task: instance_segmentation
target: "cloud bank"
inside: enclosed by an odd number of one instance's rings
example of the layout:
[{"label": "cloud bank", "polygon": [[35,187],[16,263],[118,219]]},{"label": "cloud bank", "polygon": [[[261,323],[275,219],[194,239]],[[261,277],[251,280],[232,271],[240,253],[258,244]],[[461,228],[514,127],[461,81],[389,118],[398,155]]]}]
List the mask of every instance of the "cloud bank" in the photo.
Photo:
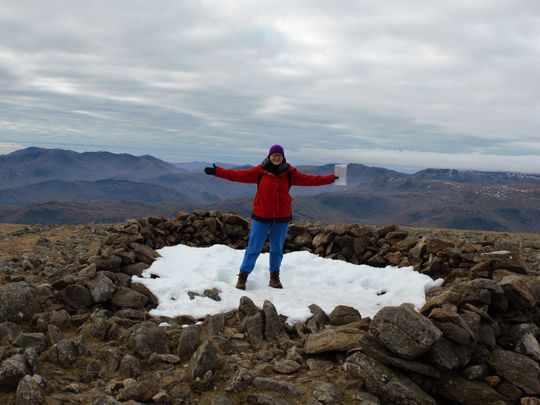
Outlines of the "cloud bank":
[{"label": "cloud bank", "polygon": [[60,0],[45,3],[31,0],[1,4],[0,9],[0,143],[155,155],[171,161],[200,160],[258,163],[269,145],[281,142],[300,163],[340,160],[377,165],[472,168],[495,170],[540,171],[536,162],[540,154],[540,100],[536,88],[540,78],[540,3],[534,0],[468,0],[431,2],[422,0],[363,2],[287,1],[172,1],[148,2],[143,0],[76,2]]}]

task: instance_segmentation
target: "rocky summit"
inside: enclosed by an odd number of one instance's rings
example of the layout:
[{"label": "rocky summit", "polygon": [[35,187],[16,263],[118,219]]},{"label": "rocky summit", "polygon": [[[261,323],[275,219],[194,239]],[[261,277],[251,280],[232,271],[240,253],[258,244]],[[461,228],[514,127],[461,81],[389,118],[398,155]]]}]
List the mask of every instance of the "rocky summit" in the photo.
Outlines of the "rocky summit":
[{"label": "rocky summit", "polygon": [[[248,404],[466,404],[507,404],[540,405],[540,234],[451,231],[440,229],[400,228],[394,225],[376,227],[351,224],[292,223],[285,245],[286,252],[304,250],[327,258],[374,266],[413,266],[415,270],[446,281],[443,285],[428,292],[426,304],[419,311],[408,304],[383,308],[370,320],[355,308],[339,306],[327,314],[314,302],[309,308],[313,316],[303,323],[290,326],[269,300],[260,309],[247,296],[241,299],[236,310],[196,320],[184,313],[173,318],[151,316],[149,311],[157,306],[157,299],[145,286],[132,282],[132,275],[139,275],[160,256],[156,250],[171,245],[208,246],[218,243],[241,249],[246,247],[250,222],[234,213],[196,211],[178,213],[175,218],[147,217],[115,224],[56,226],[28,225],[0,225],[0,403],[22,405],[59,404],[207,404],[211,405]],[[204,291],[208,298],[219,300],[219,290]]]}]

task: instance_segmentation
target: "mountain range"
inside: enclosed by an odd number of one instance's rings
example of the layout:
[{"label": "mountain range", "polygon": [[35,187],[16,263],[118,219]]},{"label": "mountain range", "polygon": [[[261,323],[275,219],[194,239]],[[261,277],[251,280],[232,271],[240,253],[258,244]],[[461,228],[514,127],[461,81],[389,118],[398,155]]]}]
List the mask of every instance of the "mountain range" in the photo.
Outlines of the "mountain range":
[{"label": "mountain range", "polygon": [[32,147],[18,150],[7,155],[0,156],[0,189],[23,186],[51,180],[60,180],[69,181],[80,180],[93,181],[103,179],[118,179],[139,181],[143,179],[154,177],[169,173],[175,173],[185,171],[180,168],[149,155],[137,157],[129,154],[115,154],[108,152],[90,152],[78,153],[73,151],[58,149],[48,149]]},{"label": "mountain range", "polygon": [[[202,162],[169,163],[149,155],[141,156],[103,152],[91,152],[79,153],[67,150],[30,147],[0,157],[0,222],[27,223],[77,223],[118,221],[142,215],[172,215],[177,210],[216,209],[234,211],[248,217],[256,185],[235,183],[205,175],[202,169],[212,163]],[[425,169],[412,174],[358,164],[348,164],[348,186],[294,187],[290,190],[294,200],[296,219],[373,224],[395,223],[399,225],[508,231],[538,231],[540,227],[540,175],[531,173],[467,171],[451,169]],[[334,163],[319,166],[307,165],[296,166],[300,171],[312,174],[333,174]],[[217,162],[223,167],[245,169],[249,167]]]}]

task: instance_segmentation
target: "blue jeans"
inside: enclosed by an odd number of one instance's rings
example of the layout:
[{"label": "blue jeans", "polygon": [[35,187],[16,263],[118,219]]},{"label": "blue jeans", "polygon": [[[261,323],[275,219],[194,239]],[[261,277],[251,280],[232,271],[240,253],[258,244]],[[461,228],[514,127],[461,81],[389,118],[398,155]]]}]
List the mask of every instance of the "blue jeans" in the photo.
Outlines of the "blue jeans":
[{"label": "blue jeans", "polygon": [[250,274],[253,270],[257,259],[264,245],[267,235],[270,234],[270,272],[279,272],[283,256],[283,250],[284,242],[288,229],[288,222],[270,223],[260,222],[253,219],[248,243],[242,263],[240,267],[240,272]]}]

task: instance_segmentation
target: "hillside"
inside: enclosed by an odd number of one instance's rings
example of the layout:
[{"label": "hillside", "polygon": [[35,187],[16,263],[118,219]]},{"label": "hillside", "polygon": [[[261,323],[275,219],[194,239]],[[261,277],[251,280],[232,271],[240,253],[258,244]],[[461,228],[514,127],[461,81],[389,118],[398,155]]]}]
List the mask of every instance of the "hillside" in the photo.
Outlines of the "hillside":
[{"label": "hillside", "polygon": [[161,203],[157,204],[133,202],[94,200],[90,201],[78,200],[69,200],[65,201],[52,201],[20,207],[16,206],[4,206],[0,213],[0,223],[35,224],[51,225],[62,224],[75,224],[119,222],[129,218],[151,215],[163,215],[168,216],[179,210],[184,208],[184,204],[174,203]]},{"label": "hillside", "polygon": [[[540,185],[475,185],[435,181],[382,178],[342,193],[336,186],[333,192],[309,195],[294,193],[294,217],[299,219],[344,222],[377,223],[393,223],[410,226],[440,227],[456,229],[475,229],[522,232],[534,232],[540,228]],[[29,187],[21,198],[35,197],[40,203],[15,206],[17,194],[9,192],[2,196],[2,200],[13,204],[3,206],[0,212],[0,222],[31,223],[41,222],[47,224],[119,221],[131,217],[129,211],[142,215],[158,214],[171,215],[177,210],[190,210],[198,207],[237,212],[248,217],[251,212],[254,186],[241,184],[239,188],[232,187],[219,198],[219,194],[205,192],[196,186],[190,186],[187,178],[188,185],[177,188],[183,192],[161,186],[127,184],[127,190],[115,182],[103,182],[109,187],[97,187],[98,183],[86,187],[84,183],[77,185],[84,190],[80,193],[72,193],[69,187],[60,187],[57,195],[67,197],[64,201],[47,201],[47,197],[53,199],[56,187],[43,194],[29,194]],[[219,188],[218,184],[226,188],[234,184],[206,176],[203,181],[216,184],[215,193]],[[173,175],[172,182],[179,180],[177,175]],[[201,202],[205,197],[209,204]],[[89,196],[83,201],[80,196]],[[161,184],[167,184],[163,177]],[[119,182],[123,187],[127,183]]]},{"label": "hillside", "polygon": [[195,202],[189,195],[172,189],[151,184],[121,180],[99,180],[94,182],[82,181],[69,181],[52,180],[22,187],[3,189],[0,196],[0,205],[19,205],[36,204],[45,202],[81,199],[85,201],[105,200],[150,203],[155,202],[177,201],[188,204]]},{"label": "hillside", "polygon": [[[255,184],[240,184],[205,175],[200,169],[210,163],[189,162],[173,165],[150,156],[136,156],[98,152],[79,153],[53,149],[28,148],[0,157],[0,221],[16,223],[31,223],[42,222],[46,224],[120,221],[130,217],[129,211],[138,215],[173,214],[177,209],[191,210],[196,208],[230,210],[248,216],[256,189]],[[400,225],[523,232],[538,231],[540,227],[540,177],[538,174],[427,169],[411,175],[378,167],[371,167],[360,164],[348,164],[348,186],[293,187],[290,194],[294,197],[295,217],[301,219],[346,222],[375,223],[393,222]],[[334,171],[334,163],[319,166],[301,165],[296,168],[309,174],[328,174]],[[250,166],[227,166],[247,170]]]},{"label": "hillside", "polygon": [[540,174],[539,174],[504,172],[488,172],[469,170],[441,169],[426,169],[414,173],[411,177],[418,179],[445,180],[474,184],[517,184],[540,183]]},{"label": "hillside", "polygon": [[179,172],[183,170],[149,155],[137,157],[129,154],[115,154],[108,152],[89,152],[79,153],[67,150],[30,147],[16,151],[6,155],[0,155],[0,189],[18,187],[50,180],[61,180],[65,181],[82,180],[92,181],[102,179],[119,179],[136,180],[154,177],[168,173]]},{"label": "hillside", "polygon": [[[386,179],[365,185],[358,191],[325,193],[312,196],[297,196],[294,200],[294,217],[298,219],[334,222],[353,222],[374,224],[381,223],[394,223],[404,226],[438,227],[456,229],[475,229],[505,231],[536,232],[540,227],[540,187],[536,185],[473,185],[443,182],[419,182],[408,179],[395,182],[388,186]],[[209,208],[235,211],[242,215],[249,215],[251,211],[252,199],[238,199],[211,204]]]}]

